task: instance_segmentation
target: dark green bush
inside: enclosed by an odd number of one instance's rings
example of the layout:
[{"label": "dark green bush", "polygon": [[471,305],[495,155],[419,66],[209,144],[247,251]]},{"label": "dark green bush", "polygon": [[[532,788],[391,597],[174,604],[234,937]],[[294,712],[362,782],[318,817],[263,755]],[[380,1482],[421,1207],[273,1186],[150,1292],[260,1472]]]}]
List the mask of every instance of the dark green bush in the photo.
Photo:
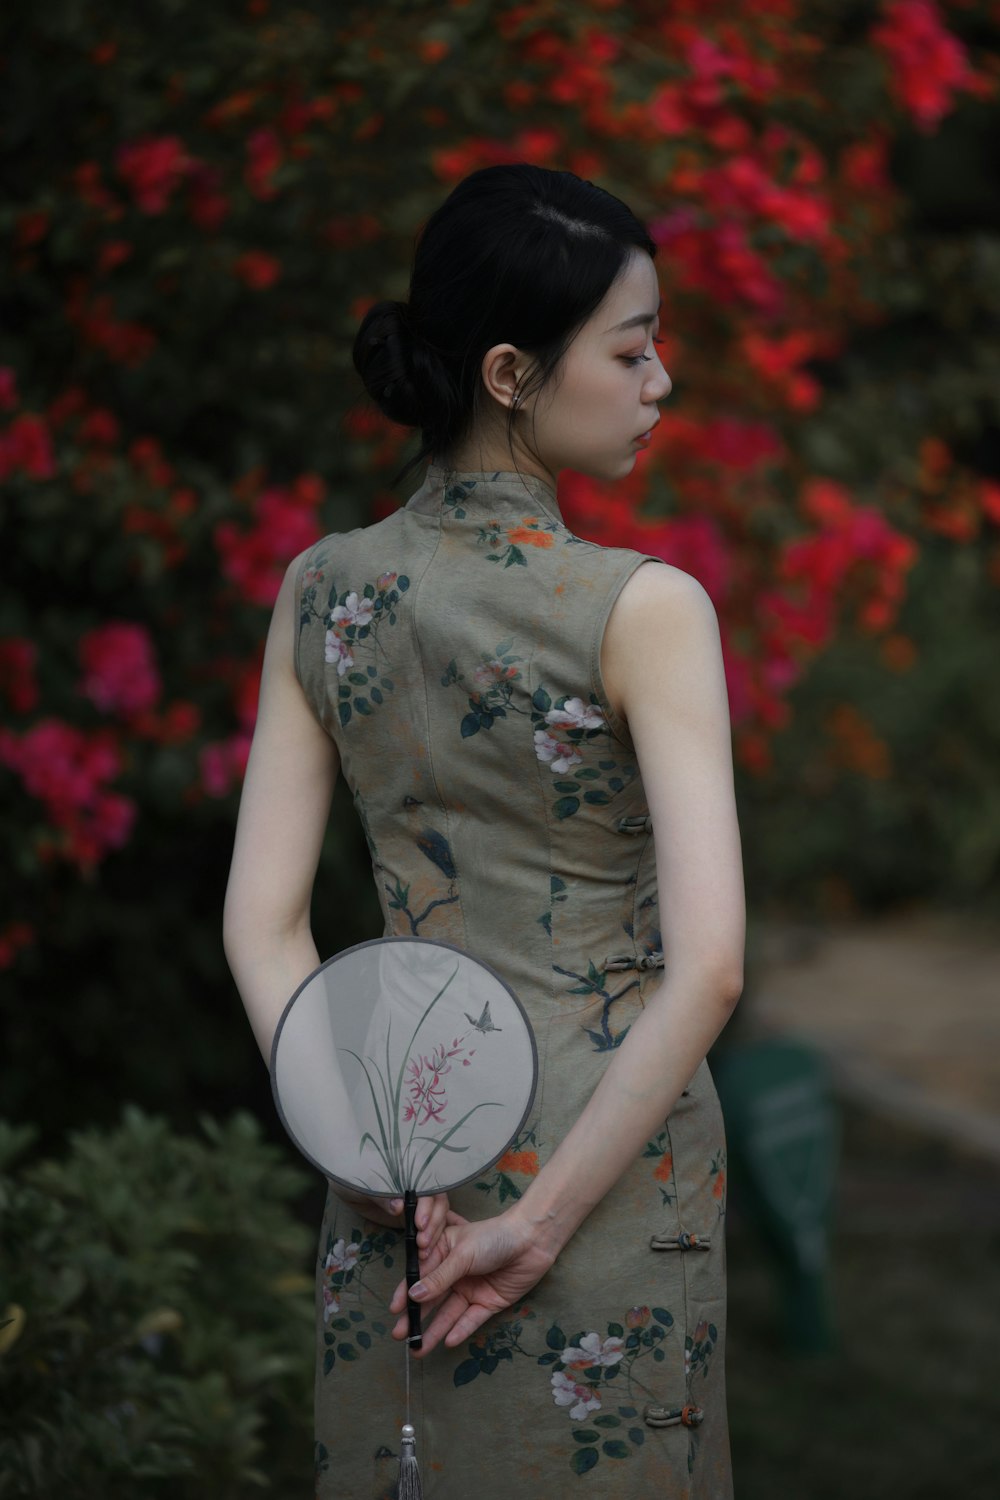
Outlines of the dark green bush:
[{"label": "dark green bush", "polygon": [[291,1210],[308,1180],[244,1113],[222,1122],[202,1119],[203,1140],[173,1133],[165,1121],[128,1107],[117,1129],[74,1133],[64,1159],[24,1160],[33,1132],[0,1124],[0,1496],[116,1500],[168,1496],[173,1500],[231,1500],[260,1488],[284,1495],[307,1494],[311,1485],[313,1313],[310,1236]]}]

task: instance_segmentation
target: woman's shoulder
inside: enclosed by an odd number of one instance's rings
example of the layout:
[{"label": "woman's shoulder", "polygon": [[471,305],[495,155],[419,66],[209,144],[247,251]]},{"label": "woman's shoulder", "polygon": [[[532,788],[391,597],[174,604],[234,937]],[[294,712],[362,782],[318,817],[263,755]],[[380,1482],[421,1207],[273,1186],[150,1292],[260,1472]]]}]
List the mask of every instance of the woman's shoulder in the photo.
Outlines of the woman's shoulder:
[{"label": "woman's shoulder", "polygon": [[378,550],[382,543],[395,535],[399,525],[399,511],[373,522],[345,530],[330,532],[317,539],[291,560],[287,571],[296,577],[311,568],[316,568],[326,565],[333,566],[355,556],[360,551],[370,548]]}]

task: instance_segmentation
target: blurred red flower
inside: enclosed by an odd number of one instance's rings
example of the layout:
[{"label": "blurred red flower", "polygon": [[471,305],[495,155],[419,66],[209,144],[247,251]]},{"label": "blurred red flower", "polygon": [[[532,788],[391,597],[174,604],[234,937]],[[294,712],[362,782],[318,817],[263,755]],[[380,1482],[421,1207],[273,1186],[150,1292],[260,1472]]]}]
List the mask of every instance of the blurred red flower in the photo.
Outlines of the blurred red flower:
[{"label": "blurred red flower", "polygon": [[11,367],[0,367],[0,410],[13,410],[18,404],[18,397],[15,371]]},{"label": "blurred red flower", "polygon": [[237,257],[233,267],[235,274],[252,290],[265,290],[275,283],[281,275],[281,263],[274,257],[263,252],[250,250]]},{"label": "blurred red flower", "polygon": [[15,712],[26,713],[34,710],[38,700],[38,687],[35,674],[38,647],[35,642],[22,637],[9,637],[0,641],[0,691]]},{"label": "blurred red flower", "polygon": [[251,193],[261,199],[270,199],[277,192],[273,179],[285,159],[281,143],[275,131],[269,128],[262,128],[253,132],[247,142],[247,158],[244,176]]},{"label": "blurred red flower", "polygon": [[126,183],[141,211],[151,215],[162,213],[168,205],[170,198],[189,170],[190,160],[183,144],[176,135],[145,137],[121,146],[116,155],[116,165],[119,175]]},{"label": "blurred red flower", "polygon": [[27,413],[17,416],[5,433],[0,434],[0,481],[19,470],[33,478],[42,479],[52,478],[56,471],[50,432],[42,418],[36,415]]},{"label": "blurred red flower", "polygon": [[953,106],[955,94],[971,83],[972,73],[964,46],[944,25],[934,0],[890,0],[884,7],[883,18],[871,31],[871,41],[886,54],[889,88],[925,134],[933,131]]}]

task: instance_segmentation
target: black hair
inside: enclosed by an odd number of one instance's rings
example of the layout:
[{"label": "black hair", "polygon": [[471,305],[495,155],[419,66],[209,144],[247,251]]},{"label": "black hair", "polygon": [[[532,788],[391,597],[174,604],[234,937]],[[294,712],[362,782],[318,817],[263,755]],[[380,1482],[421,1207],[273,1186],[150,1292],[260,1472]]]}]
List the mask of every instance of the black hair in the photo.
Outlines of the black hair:
[{"label": "black hair", "polygon": [[[509,342],[533,357],[534,367],[518,396],[541,391],[552,378],[575,335],[599,305],[637,248],[655,257],[656,243],[625,203],[602,188],[571,173],[520,162],[481,168],[461,180],[417,235],[408,302],[381,300],[366,311],[353,344],[353,362],[374,402],[392,421],[421,430],[421,449],[392,480],[394,485],[428,456],[443,459],[469,432],[480,411],[482,358],[494,344]],[[507,442],[511,447],[515,408],[507,411]]]}]

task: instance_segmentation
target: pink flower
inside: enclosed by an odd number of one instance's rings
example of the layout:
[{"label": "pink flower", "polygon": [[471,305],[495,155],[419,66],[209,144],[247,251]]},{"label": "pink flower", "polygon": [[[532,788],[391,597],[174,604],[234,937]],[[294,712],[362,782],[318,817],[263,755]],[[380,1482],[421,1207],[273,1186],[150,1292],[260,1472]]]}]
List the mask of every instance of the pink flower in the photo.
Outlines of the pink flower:
[{"label": "pink flower", "polygon": [[338,635],[334,629],[328,629],[325,636],[325,643],[324,658],[327,664],[336,664],[338,675],[343,676],[354,664],[354,658],[346,642]]},{"label": "pink flower", "polygon": [[454,1038],[450,1046],[439,1042],[430,1055],[420,1054],[409,1059],[406,1068],[408,1101],[404,1108],[403,1119],[406,1124],[413,1121],[422,1126],[430,1121],[443,1122],[443,1110],[447,1107],[446,1088],[443,1079],[451,1070],[452,1060],[460,1057],[465,1050],[461,1043],[461,1038]]},{"label": "pink flower", "polygon": [[26,791],[43,803],[49,821],[59,833],[53,852],[74,862],[83,870],[91,869],[110,849],[123,846],[131,832],[137,811],[132,800],[107,789],[106,784],[120,772],[121,760],[116,742],[105,732],[89,735],[62,721],[46,718],[19,738],[9,732],[0,733],[0,762],[19,774]]},{"label": "pink flower", "polygon": [[214,538],[220,557],[224,576],[239,588],[250,602],[273,606],[289,559],[315,541],[317,533],[316,511],[321,497],[320,487],[299,480],[288,488],[274,486],[264,491],[257,500],[254,523],[250,531],[244,531],[231,522],[224,522],[215,528]]},{"label": "pink flower", "polygon": [[565,773],[574,765],[580,763],[583,758],[571,743],[561,742],[542,729],[534,731],[534,741],[536,756],[543,764],[549,764],[552,771],[557,774]]},{"label": "pink flower", "polygon": [[551,1381],[553,1400],[557,1406],[568,1406],[570,1421],[583,1421],[588,1412],[601,1408],[601,1401],[596,1388],[590,1385],[576,1383],[561,1370],[551,1374]]},{"label": "pink flower", "polygon": [[226,796],[235,784],[241,780],[245,771],[252,737],[249,733],[241,731],[226,740],[207,743],[202,747],[199,757],[199,766],[202,789],[208,796],[219,798]]},{"label": "pink flower", "polygon": [[340,1238],[335,1242],[324,1263],[324,1270],[329,1274],[340,1272],[345,1273],[353,1268],[358,1259],[361,1248],[359,1242],[353,1241],[348,1244],[344,1239]]},{"label": "pink flower", "polygon": [[617,1363],[624,1357],[624,1340],[620,1337],[612,1337],[602,1340],[598,1333],[592,1332],[581,1338],[578,1346],[567,1346],[560,1356],[560,1361],[570,1369],[577,1368],[606,1367]]},{"label": "pink flower", "polygon": [[79,642],[79,655],[84,674],[79,690],[104,712],[117,713],[126,717],[149,710],[160,698],[162,686],[149,633],[143,625],[127,622],[112,622],[88,632]]},{"label": "pink flower", "polygon": [[331,612],[330,621],[332,626],[343,628],[352,624],[359,628],[370,623],[374,612],[374,601],[366,597],[362,598],[353,590],[347,594],[344,604],[335,606]]},{"label": "pink flower", "polygon": [[545,713],[546,722],[555,727],[563,730],[576,728],[589,729],[601,727],[604,723],[603,710],[598,706],[583,702],[579,697],[568,698],[561,708],[554,708]]}]

